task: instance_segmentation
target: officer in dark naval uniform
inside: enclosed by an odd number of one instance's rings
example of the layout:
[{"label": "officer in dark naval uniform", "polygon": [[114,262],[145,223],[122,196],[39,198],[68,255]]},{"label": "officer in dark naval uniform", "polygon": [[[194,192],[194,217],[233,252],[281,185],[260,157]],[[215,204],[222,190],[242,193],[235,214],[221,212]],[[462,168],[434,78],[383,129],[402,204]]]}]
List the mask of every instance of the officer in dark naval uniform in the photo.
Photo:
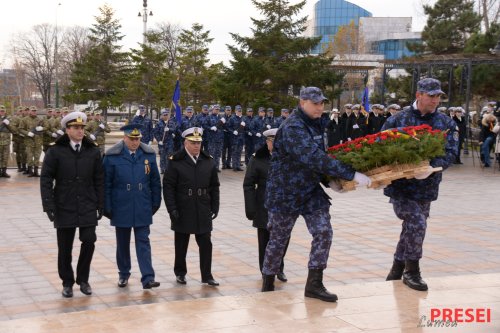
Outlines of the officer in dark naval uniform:
[{"label": "officer in dark naval uniform", "polygon": [[[89,281],[90,266],[95,248],[96,236],[96,226],[103,213],[104,199],[104,177],[100,152],[96,144],[83,135],[87,117],[83,112],[71,112],[62,119],[61,124],[67,131],[53,145],[49,147],[43,161],[40,183],[43,209],[57,230],[58,256],[58,270],[63,286],[62,296],[68,298],[73,296],[73,286],[75,282],[80,285],[80,291],[86,295],[91,295],[92,291]],[[77,227],[79,231],[79,238],[81,242],[81,247],[76,270],[76,281],[72,265],[72,249]]]},{"label": "officer in dark naval uniform", "polygon": [[294,225],[299,215],[303,216],[309,231],[313,237],[308,266],[309,272],[305,289],[305,296],[332,302],[337,301],[337,296],[327,291],[323,284],[323,270],[326,268],[332,239],[332,228],[330,222],[330,199],[319,183],[328,176],[357,181],[360,186],[372,183],[368,177],[355,171],[349,166],[328,156],[325,150],[324,130],[326,125],[321,119],[326,99],[318,87],[308,87],[301,90],[299,108],[281,126],[276,134],[266,190],[265,206],[268,210],[270,238],[266,251],[263,269],[264,277],[262,291],[274,291],[274,279],[279,270],[285,247]]},{"label": "officer in dark naval uniform", "polygon": [[201,149],[203,129],[193,126],[182,133],[184,140],[184,148],[172,155],[164,176],[163,185],[164,200],[170,216],[171,228],[175,233],[175,256],[174,271],[177,283],[186,285],[186,277],[187,271],[186,258],[189,242],[190,234],[194,234],[199,248],[200,262],[201,282],[213,286],[220,285],[214,278],[211,271],[212,263],[212,244],[211,240],[212,222],[218,215],[219,207],[219,182],[217,170],[213,159],[208,153]]},{"label": "officer in dark naval uniform", "polygon": [[[384,190],[384,194],[389,197],[397,217],[403,220],[400,238],[395,251],[393,265],[386,280],[398,280],[402,277],[405,284],[414,290],[426,291],[428,287],[421,277],[419,263],[422,256],[422,248],[425,235],[431,202],[438,198],[439,185],[442,179],[442,172],[434,173],[430,170],[417,175],[411,179],[400,179],[393,182]],[[445,155],[431,159],[429,168],[436,167],[448,168],[456,159],[458,153],[459,133],[455,122],[448,116],[436,110],[443,92],[439,81],[432,78],[421,79],[417,84],[416,100],[411,107],[388,118],[383,126],[382,131],[386,129],[427,124],[436,130],[447,131],[445,150]]]}]

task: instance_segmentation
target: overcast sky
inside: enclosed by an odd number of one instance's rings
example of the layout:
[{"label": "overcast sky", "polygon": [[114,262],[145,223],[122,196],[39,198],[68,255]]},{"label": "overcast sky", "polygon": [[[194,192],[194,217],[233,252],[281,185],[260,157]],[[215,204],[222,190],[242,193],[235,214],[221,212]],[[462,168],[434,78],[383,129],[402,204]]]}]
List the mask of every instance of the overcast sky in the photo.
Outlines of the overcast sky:
[{"label": "overcast sky", "polygon": [[[77,25],[88,27],[95,23],[95,16],[99,15],[98,8],[106,3],[115,10],[115,17],[120,20],[122,27],[122,32],[125,36],[122,43],[126,48],[137,47],[137,43],[142,41],[143,23],[141,18],[137,16],[138,12],[142,12],[143,0],[137,0],[21,0],[2,0],[2,16],[0,20],[0,68],[8,68],[11,63],[9,55],[10,41],[16,33],[29,31],[35,24],[49,23],[60,26],[70,26]],[[210,46],[210,58],[212,62],[227,61],[230,57],[226,44],[234,44],[228,32],[238,33],[246,36],[250,35],[251,22],[250,17],[258,18],[260,16],[249,0],[148,0],[148,8],[154,15],[148,18],[148,28],[153,27],[158,23],[167,22],[179,24],[184,28],[188,28],[195,22],[201,23],[214,39]],[[350,2],[360,6],[371,12],[374,16],[413,17],[413,31],[421,31],[425,23],[422,7],[422,3],[435,3],[437,0],[354,0]],[[317,0],[308,0],[301,16],[310,15]],[[298,1],[290,0],[293,5]]]}]

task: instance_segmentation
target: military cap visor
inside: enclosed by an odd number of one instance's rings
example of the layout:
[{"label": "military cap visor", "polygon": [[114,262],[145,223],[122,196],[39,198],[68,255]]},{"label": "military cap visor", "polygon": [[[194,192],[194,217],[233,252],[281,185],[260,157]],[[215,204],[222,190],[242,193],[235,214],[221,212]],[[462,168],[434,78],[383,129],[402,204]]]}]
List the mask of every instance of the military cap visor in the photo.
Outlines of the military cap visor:
[{"label": "military cap visor", "polygon": [[187,128],[182,134],[182,137],[187,140],[195,142],[201,142],[202,140],[203,129],[198,127]]},{"label": "military cap visor", "polygon": [[140,138],[142,137],[141,130],[143,126],[140,124],[128,124],[130,125],[126,125],[120,128],[120,130],[124,132],[124,135],[129,137],[130,138]]},{"label": "military cap visor", "polygon": [[87,121],[87,116],[82,112],[76,111],[70,113],[64,117],[63,117],[61,121],[61,125],[63,128],[67,128],[71,126],[85,126]]}]

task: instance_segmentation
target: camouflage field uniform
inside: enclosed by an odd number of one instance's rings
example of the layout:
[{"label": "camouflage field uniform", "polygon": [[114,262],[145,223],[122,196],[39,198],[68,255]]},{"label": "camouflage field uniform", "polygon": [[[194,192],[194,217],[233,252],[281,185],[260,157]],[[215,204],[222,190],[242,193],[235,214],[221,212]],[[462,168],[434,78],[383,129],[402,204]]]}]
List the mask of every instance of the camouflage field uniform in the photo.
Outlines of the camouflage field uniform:
[{"label": "camouflage field uniform", "polygon": [[308,269],[324,269],[327,265],[328,257],[333,234],[329,215],[330,199],[323,189],[320,184],[326,175],[352,180],[355,172],[352,168],[328,156],[326,152],[323,137],[324,127],[319,119],[311,119],[299,108],[278,131],[275,138],[266,190],[265,205],[269,212],[268,230],[270,231],[270,239],[266,249],[263,271],[264,275],[273,275],[278,273],[286,244],[295,222],[299,215],[303,216],[309,231],[313,237],[308,265]]},{"label": "camouflage field uniform", "polygon": [[[108,124],[100,120],[94,119],[87,124],[85,128],[85,132],[87,136],[97,144],[102,156],[104,155],[105,147],[105,137],[106,133],[110,133],[111,130]],[[92,135],[95,137],[95,141],[89,136]]]},{"label": "camouflage field uniform", "polygon": [[[28,165],[28,170],[32,171],[36,176],[40,162],[40,158],[42,150],[43,140],[43,133],[47,131],[48,125],[47,121],[36,116],[30,116],[23,118],[20,128],[20,133],[24,134],[24,141],[26,148],[27,161]],[[42,128],[41,130],[37,130],[37,127]],[[33,136],[29,135],[29,133],[33,133]]]},{"label": "camouflage field uniform", "polygon": [[[426,230],[426,221],[429,215],[430,203],[438,198],[439,185],[442,179],[442,172],[432,173],[428,178],[420,180],[412,178],[396,180],[384,190],[384,194],[389,197],[397,217],[403,220],[401,235],[393,258],[398,261],[419,260],[422,256],[422,248]],[[436,129],[448,132],[444,156],[434,158],[429,162],[432,167],[448,168],[455,160],[458,153],[458,144],[459,140],[457,126],[451,118],[439,112],[422,115],[413,105],[411,108],[388,118],[381,130],[393,128],[426,124]]]}]

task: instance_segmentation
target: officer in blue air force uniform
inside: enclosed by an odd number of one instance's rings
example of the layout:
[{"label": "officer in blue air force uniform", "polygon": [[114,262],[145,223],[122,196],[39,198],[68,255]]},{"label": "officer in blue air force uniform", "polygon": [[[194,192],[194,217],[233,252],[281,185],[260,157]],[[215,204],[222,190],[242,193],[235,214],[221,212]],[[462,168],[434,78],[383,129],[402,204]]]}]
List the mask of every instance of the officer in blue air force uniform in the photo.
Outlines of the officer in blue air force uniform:
[{"label": "officer in blue air force uniform", "polygon": [[141,281],[144,289],[156,288],[161,284],[155,281],[155,274],[152,266],[151,249],[149,238],[152,217],[161,206],[161,184],[156,159],[156,153],[151,147],[140,141],[141,135],[141,125],[131,124],[122,127],[120,130],[124,131],[124,139],[106,151],[103,163],[105,174],[105,204],[104,213],[111,221],[111,225],[115,226],[117,245],[116,257],[119,274],[118,286],[122,288],[127,286],[131,268],[130,247],[131,230],[134,229],[135,245],[139,266],[142,276]]},{"label": "officer in blue air force uniform", "polygon": [[[397,217],[403,220],[400,238],[395,251],[393,265],[386,280],[399,280],[403,276],[403,283],[415,290],[426,291],[428,287],[421,277],[419,263],[422,256],[422,248],[426,230],[426,221],[429,215],[431,202],[438,198],[439,185],[442,179],[442,172],[434,173],[430,170],[417,175],[413,178],[396,180],[384,190],[384,194],[389,197]],[[448,168],[456,159],[458,152],[459,135],[457,126],[450,117],[436,110],[443,92],[439,81],[431,78],[421,79],[417,84],[416,100],[411,107],[388,118],[381,130],[393,128],[426,124],[435,129],[448,132],[445,147],[445,155],[431,159],[429,168],[436,167]]]},{"label": "officer in blue air force uniform", "polygon": [[309,273],[305,289],[305,296],[335,303],[337,296],[328,292],[323,284],[323,271],[326,267],[332,240],[332,228],[330,222],[330,199],[320,185],[325,175],[356,181],[362,186],[371,184],[367,176],[356,172],[349,166],[328,156],[325,150],[324,135],[324,124],[321,120],[326,99],[319,88],[308,87],[301,90],[299,107],[279,128],[275,138],[266,189],[265,206],[268,210],[270,238],[266,250],[263,268],[263,282],[262,291],[274,291],[274,276],[279,273],[284,251],[294,225],[299,215],[303,216],[309,231],[313,237],[308,265]]}]

